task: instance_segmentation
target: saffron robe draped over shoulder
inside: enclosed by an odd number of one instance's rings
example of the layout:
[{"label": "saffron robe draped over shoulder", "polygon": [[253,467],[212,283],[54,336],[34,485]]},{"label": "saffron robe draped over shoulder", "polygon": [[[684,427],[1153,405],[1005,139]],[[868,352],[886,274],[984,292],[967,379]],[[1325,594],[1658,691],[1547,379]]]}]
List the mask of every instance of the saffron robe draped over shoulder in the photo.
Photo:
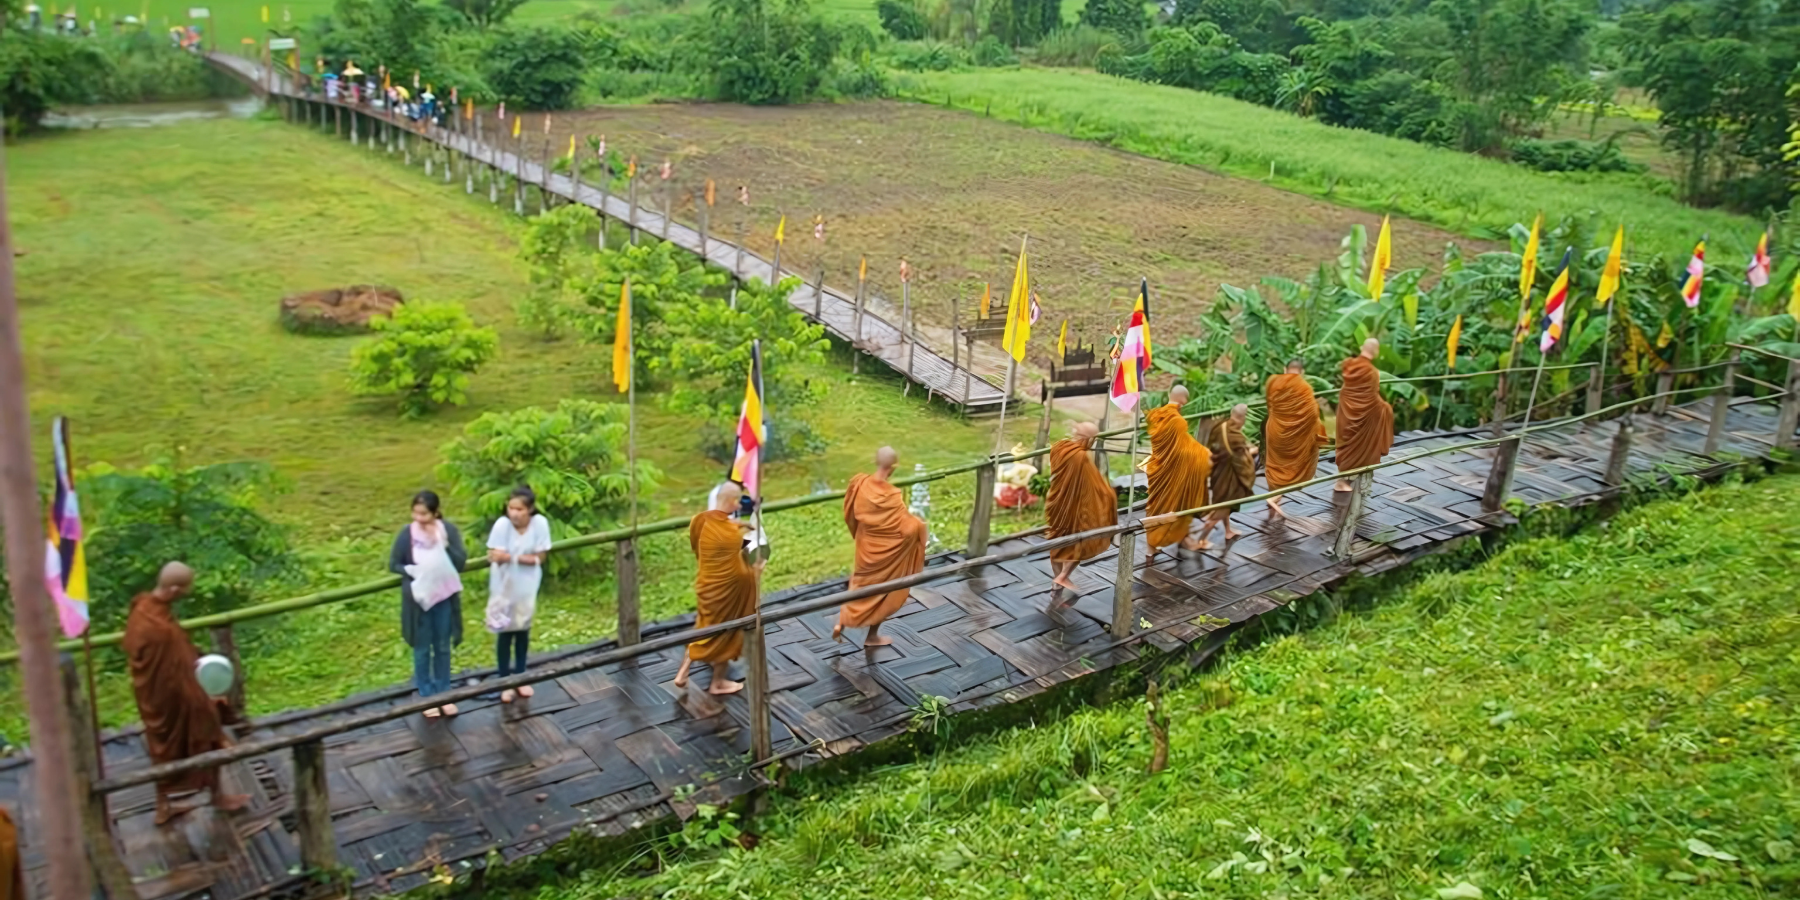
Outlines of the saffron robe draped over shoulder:
[{"label": "saffron robe draped over shoulder", "polygon": [[[1147,412],[1151,454],[1146,467],[1148,490],[1146,517],[1166,514],[1206,505],[1208,481],[1211,466],[1209,451],[1192,437],[1177,405],[1172,403]],[[1183,516],[1173,521],[1146,528],[1145,534],[1150,550],[1185,540],[1191,528],[1192,516]]]},{"label": "saffron robe draped over shoulder", "polygon": [[0,807],[0,900],[28,900],[23,878],[23,870],[16,827],[10,815]]},{"label": "saffron robe draped over shoulder", "polygon": [[1377,463],[1391,449],[1393,438],[1393,411],[1391,405],[1381,398],[1379,392],[1379,372],[1370,360],[1358,354],[1342,364],[1342,386],[1338,406],[1336,463],[1339,471],[1353,469]]},{"label": "saffron robe draped over shoulder", "polygon": [[[1090,441],[1085,439],[1065,439],[1053,444],[1049,455],[1052,477],[1045,504],[1047,524],[1046,537],[1056,538],[1117,524],[1117,500],[1115,492],[1097,468],[1090,450]],[[1055,562],[1084,561],[1104,551],[1112,542],[1108,536],[1100,536],[1050,551],[1050,559]]]},{"label": "saffron robe draped over shoulder", "polygon": [[[917,574],[923,569],[927,534],[925,523],[911,513],[902,490],[867,474],[857,474],[848,483],[844,500],[844,520],[855,545],[855,564],[849,583],[851,589]],[[878,625],[901,607],[910,595],[910,589],[903,588],[846,603],[840,609],[839,624],[844,627],[866,627]]]},{"label": "saffron robe draped over shoulder", "polygon": [[1239,425],[1229,417],[1216,423],[1209,433],[1207,443],[1213,464],[1210,480],[1211,497],[1209,502],[1218,503],[1239,500],[1254,494],[1255,464],[1248,441],[1244,436]]},{"label": "saffron robe draped over shoulder", "polygon": [[1301,374],[1283,373],[1271,377],[1266,384],[1267,419],[1264,423],[1262,453],[1268,486],[1272,490],[1308,481],[1316,477],[1319,448],[1323,445],[1326,435],[1317,400],[1311,387]]},{"label": "saffron robe draped over shoulder", "polygon": [[[195,672],[200,653],[176,619],[171,603],[147,592],[133,599],[121,643],[128,658],[131,681],[144,728],[144,741],[153,764],[173,762],[225,747],[225,736],[216,702],[202,688]],[[169,792],[199,790],[210,782],[209,772],[198,770],[178,775],[160,784]]]},{"label": "saffron robe draped over shoulder", "polygon": [[[695,587],[697,602],[696,629],[751,615],[756,610],[758,601],[756,573],[744,558],[742,531],[725,511],[709,510],[694,516],[690,523],[690,546],[697,560]],[[687,652],[690,659],[712,663],[728,662],[741,656],[744,640],[742,628],[689,643]]]}]

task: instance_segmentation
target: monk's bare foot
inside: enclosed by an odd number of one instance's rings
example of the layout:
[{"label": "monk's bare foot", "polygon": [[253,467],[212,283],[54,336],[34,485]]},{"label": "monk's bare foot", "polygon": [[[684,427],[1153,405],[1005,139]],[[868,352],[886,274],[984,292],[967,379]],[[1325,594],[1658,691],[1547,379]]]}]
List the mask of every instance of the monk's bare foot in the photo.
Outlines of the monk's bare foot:
[{"label": "monk's bare foot", "polygon": [[1052,578],[1052,583],[1058,586],[1071,590],[1077,590],[1076,586],[1069,580],[1062,576],[1058,576]]},{"label": "monk's bare foot", "polygon": [[1225,538],[1228,542],[1233,541],[1241,537],[1242,532],[1228,529],[1225,534]]},{"label": "monk's bare foot", "polygon": [[1278,505],[1271,503],[1268,508],[1270,518],[1277,520],[1283,520],[1286,518],[1285,514]]},{"label": "monk's bare foot", "polygon": [[721,678],[716,678],[708,690],[708,693],[721,696],[736,693],[742,690],[743,686],[742,682],[736,682]]},{"label": "monk's bare foot", "polygon": [[518,695],[519,697],[528,699],[534,696],[534,690],[529,684],[518,688]]},{"label": "monk's bare foot", "polygon": [[240,811],[246,809],[249,804],[249,796],[243,794],[216,796],[213,801],[213,805],[217,810],[228,813]]},{"label": "monk's bare foot", "polygon": [[445,704],[441,709],[444,716],[449,717],[458,715],[460,711],[454,704]]},{"label": "monk's bare foot", "polygon": [[875,635],[866,639],[863,646],[867,648],[885,646],[891,645],[893,643],[892,639],[886,636]]},{"label": "monk's bare foot", "polygon": [[841,643],[843,640],[842,633],[843,635],[844,626],[840,623],[835,625],[832,631],[832,637],[834,641]]},{"label": "monk's bare foot", "polygon": [[1334,491],[1339,492],[1348,492],[1353,490],[1353,485],[1348,479],[1339,479],[1334,486]]},{"label": "monk's bare foot", "polygon": [[174,819],[198,807],[196,803],[176,804],[165,802],[158,805],[154,823],[159,826],[167,824]]},{"label": "monk's bare foot", "polygon": [[673,683],[677,688],[685,688],[688,683],[691,664],[691,660],[684,660],[678,671],[677,675]]},{"label": "monk's bare foot", "polygon": [[441,717],[441,712],[439,708],[431,708],[424,711],[423,714],[424,718],[433,719]]}]

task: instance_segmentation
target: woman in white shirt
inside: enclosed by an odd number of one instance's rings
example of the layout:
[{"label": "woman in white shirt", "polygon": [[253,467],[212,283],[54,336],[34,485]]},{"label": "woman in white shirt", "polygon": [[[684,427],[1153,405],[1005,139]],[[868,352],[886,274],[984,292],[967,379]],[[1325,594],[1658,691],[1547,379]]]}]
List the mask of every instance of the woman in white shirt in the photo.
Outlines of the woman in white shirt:
[{"label": "woman in white shirt", "polygon": [[[507,502],[505,515],[493,524],[487,544],[490,563],[489,598],[486,614],[487,628],[497,635],[498,678],[524,672],[529,643],[529,632],[542,579],[542,564],[552,544],[548,520],[536,511],[535,494],[529,487],[521,486],[512,491]],[[500,695],[502,703],[511,703],[516,695],[511,688]],[[534,693],[528,684],[518,689],[517,695],[528,699]]]}]

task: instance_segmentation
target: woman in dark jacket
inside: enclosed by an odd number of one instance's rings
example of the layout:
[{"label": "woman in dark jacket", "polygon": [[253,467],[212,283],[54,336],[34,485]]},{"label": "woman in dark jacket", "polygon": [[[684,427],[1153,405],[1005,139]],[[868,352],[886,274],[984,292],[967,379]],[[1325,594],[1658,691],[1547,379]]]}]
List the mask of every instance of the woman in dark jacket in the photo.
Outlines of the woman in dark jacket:
[{"label": "woman in dark jacket", "polygon": [[[389,570],[402,577],[400,618],[403,638],[413,650],[415,687],[422,698],[449,690],[451,648],[461,643],[463,631],[460,579],[432,581],[429,591],[415,592],[415,574],[427,574],[416,570],[415,549],[422,556],[441,547],[457,573],[465,567],[467,554],[460,531],[441,517],[439,497],[432,491],[422,490],[412,499],[412,522],[398,531],[390,553]],[[454,703],[424,711],[427,718],[458,714]]]}]

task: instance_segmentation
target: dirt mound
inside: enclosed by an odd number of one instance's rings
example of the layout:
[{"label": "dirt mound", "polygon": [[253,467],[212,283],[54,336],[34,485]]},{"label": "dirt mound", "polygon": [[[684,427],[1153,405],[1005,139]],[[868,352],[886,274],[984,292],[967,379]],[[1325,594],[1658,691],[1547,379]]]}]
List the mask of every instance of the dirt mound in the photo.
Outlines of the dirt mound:
[{"label": "dirt mound", "polygon": [[354,285],[346,288],[309,291],[284,297],[280,302],[280,318],[285,328],[292,332],[306,334],[332,334],[363,333],[369,331],[369,321],[376,316],[390,314],[403,300],[401,293],[393,287],[370,285]]}]

